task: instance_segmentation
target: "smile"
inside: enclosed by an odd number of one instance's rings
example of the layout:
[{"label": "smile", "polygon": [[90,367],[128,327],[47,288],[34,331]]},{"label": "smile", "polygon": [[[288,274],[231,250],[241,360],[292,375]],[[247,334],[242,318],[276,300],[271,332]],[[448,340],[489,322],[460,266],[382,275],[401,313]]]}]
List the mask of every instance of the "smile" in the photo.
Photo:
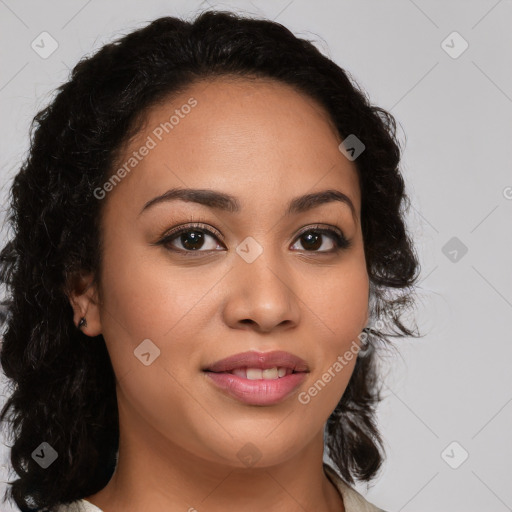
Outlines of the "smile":
[{"label": "smile", "polygon": [[245,404],[263,406],[276,404],[288,398],[304,381],[309,371],[308,367],[304,360],[285,352],[275,351],[266,353],[248,352],[232,356],[217,362],[207,367],[203,371],[216,390],[228,395]]}]

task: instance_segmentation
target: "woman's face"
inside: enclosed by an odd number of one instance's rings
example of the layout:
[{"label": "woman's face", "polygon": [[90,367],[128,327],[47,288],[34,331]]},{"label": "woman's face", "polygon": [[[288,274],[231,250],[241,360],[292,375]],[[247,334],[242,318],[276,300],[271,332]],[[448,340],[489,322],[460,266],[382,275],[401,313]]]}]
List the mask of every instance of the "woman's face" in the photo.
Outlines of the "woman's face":
[{"label": "woman's face", "polygon": [[[236,466],[247,464],[246,456],[259,458],[258,466],[273,465],[295,455],[322,435],[325,422],[343,394],[357,359],[343,357],[359,344],[357,337],[367,322],[369,290],[360,220],[360,190],[355,166],[337,148],[341,141],[320,105],[285,85],[270,81],[223,78],[195,84],[178,96],[149,110],[144,129],[124,148],[116,168],[118,179],[102,188],[104,207],[102,219],[103,255],[98,304],[87,303],[88,335],[104,335],[118,383],[117,388],[121,434],[159,453],[178,449],[210,461]],[[290,353],[291,357],[234,361],[230,368],[212,365],[223,359],[245,352],[268,354],[275,351]],[[204,195],[161,198],[169,190],[199,189],[211,193],[207,202]],[[334,194],[316,199],[306,196],[334,190],[350,201],[337,200]],[[337,248],[338,233],[349,241],[349,246]],[[162,239],[177,226],[187,230]],[[306,363],[301,368],[294,356]]]}]

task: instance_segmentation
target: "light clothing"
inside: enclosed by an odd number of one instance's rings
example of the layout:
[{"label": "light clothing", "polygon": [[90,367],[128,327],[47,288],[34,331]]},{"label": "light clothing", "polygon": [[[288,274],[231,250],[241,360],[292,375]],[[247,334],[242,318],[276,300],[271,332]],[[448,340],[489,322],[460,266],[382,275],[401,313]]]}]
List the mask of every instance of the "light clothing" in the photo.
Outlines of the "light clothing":
[{"label": "light clothing", "polygon": [[[368,502],[365,498],[342,479],[335,471],[332,467],[324,462],[324,471],[328,477],[338,490],[342,497],[345,509],[345,512],[386,512]],[[101,509],[84,499],[80,499],[73,502],[67,505],[61,505],[57,512],[103,512]]]},{"label": "light clothing", "polygon": [[342,497],[345,509],[345,512],[385,512],[385,511],[368,502],[365,498],[342,479],[335,471],[332,467],[324,463],[324,471],[338,490]]},{"label": "light clothing", "polygon": [[84,499],[80,499],[82,500],[77,500],[66,505],[62,503],[57,510],[59,512],[103,512],[102,510],[91,503]]}]

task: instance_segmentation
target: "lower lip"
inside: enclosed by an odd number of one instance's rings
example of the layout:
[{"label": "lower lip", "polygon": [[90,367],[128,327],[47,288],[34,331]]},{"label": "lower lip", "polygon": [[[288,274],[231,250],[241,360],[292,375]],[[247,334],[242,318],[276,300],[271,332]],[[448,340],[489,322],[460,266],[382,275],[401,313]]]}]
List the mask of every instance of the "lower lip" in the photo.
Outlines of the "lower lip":
[{"label": "lower lip", "polygon": [[204,372],[218,387],[231,396],[244,403],[252,405],[272,405],[280,402],[289,396],[304,380],[307,374],[306,372],[299,372],[290,374],[281,378],[265,380],[263,379],[251,380],[228,373],[224,373]]}]

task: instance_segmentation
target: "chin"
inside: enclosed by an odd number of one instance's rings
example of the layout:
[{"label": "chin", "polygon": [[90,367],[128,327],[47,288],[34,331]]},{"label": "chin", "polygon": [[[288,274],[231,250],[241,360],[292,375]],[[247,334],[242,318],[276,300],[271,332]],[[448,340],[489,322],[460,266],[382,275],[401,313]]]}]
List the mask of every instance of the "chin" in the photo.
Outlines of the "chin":
[{"label": "chin", "polygon": [[245,431],[237,429],[237,435],[232,438],[215,441],[211,440],[212,456],[206,457],[213,462],[222,463],[235,468],[265,468],[282,464],[294,456],[308,443],[308,439],[304,437],[304,432],[296,436],[291,435],[289,430],[284,429],[286,436],[281,433],[277,433],[276,426],[279,422],[275,422],[273,427],[276,431],[274,435],[271,429],[266,429],[265,433],[257,434],[249,429]]}]

